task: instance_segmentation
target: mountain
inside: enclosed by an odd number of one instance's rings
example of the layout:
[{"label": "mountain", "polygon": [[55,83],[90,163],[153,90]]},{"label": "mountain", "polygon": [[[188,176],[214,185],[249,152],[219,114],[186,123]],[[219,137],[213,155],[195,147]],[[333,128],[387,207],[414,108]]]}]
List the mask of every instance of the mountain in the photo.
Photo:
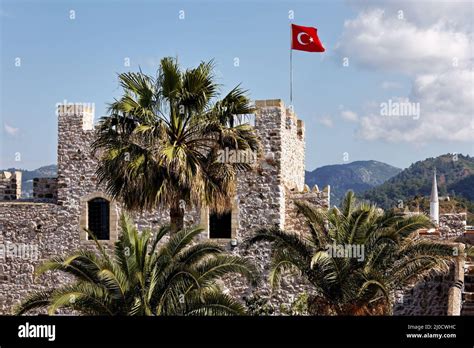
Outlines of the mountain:
[{"label": "mountain", "polygon": [[449,191],[460,195],[469,200],[474,202],[474,175],[470,175],[460,180],[453,184],[449,186]]},{"label": "mountain", "polygon": [[382,184],[387,180],[400,172],[402,170],[393,166],[377,161],[370,160],[368,161],[357,161],[346,164],[331,165],[320,167],[310,172],[306,171],[305,182],[311,187],[317,184],[321,189],[327,185],[331,185],[331,205],[339,205],[347,190],[353,190],[356,194],[360,194],[374,187]]},{"label": "mountain", "polygon": [[397,205],[400,201],[407,202],[411,200],[416,196],[429,196],[431,191],[433,172],[435,167],[437,171],[438,192],[440,196],[454,196],[469,200],[473,200],[474,196],[474,158],[469,156],[446,154],[435,158],[430,158],[414,163],[409,167],[379,186],[367,191],[362,197],[373,202],[386,209]]},{"label": "mountain", "polygon": [[54,164],[52,165],[43,166],[37,169],[31,171],[27,170],[11,168],[5,170],[11,172],[17,170],[22,171],[22,197],[27,198],[32,197],[33,189],[33,178],[50,177],[57,177],[57,165]]}]

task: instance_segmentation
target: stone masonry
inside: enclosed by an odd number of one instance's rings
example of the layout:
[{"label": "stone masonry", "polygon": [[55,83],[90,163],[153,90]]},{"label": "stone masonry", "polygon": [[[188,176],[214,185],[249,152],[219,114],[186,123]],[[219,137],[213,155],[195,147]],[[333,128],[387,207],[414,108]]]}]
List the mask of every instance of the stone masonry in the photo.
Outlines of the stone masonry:
[{"label": "stone masonry", "polygon": [[467,213],[463,212],[464,213],[450,213],[440,214],[439,219],[439,230],[443,238],[450,238],[462,236],[464,235],[465,229],[467,222]]},{"label": "stone masonry", "polygon": [[6,171],[2,171],[0,174],[0,200],[15,200],[20,198],[21,194],[21,184],[22,172],[18,171],[13,173]]},{"label": "stone masonry", "polygon": [[[33,277],[34,269],[43,261],[57,255],[66,255],[80,248],[92,248],[93,244],[84,230],[88,225],[87,206],[89,201],[97,198],[106,199],[110,204],[110,240],[101,241],[108,250],[118,238],[118,218],[122,210],[120,203],[112,200],[97,183],[95,172],[97,161],[91,154],[90,146],[94,133],[94,115],[92,109],[79,105],[61,105],[58,109],[58,177],[34,180],[35,199],[14,201],[0,196],[0,314],[10,314],[12,307],[33,290],[53,288],[68,281],[59,273],[49,273],[37,278]],[[304,162],[305,142],[304,125],[291,110],[287,109],[281,100],[256,100],[255,127],[262,144],[262,152],[253,171],[239,173],[237,181],[237,190],[232,212],[232,239],[216,240],[233,253],[248,257],[256,263],[265,278],[268,271],[269,248],[253,248],[247,251],[242,247],[241,242],[252,234],[257,228],[275,226],[282,228],[295,229],[300,226],[293,201],[297,199],[308,200],[324,208],[329,207],[329,187],[321,191],[315,189],[311,192],[304,184]],[[169,223],[168,211],[159,208],[155,211],[131,214],[139,228],[154,228]],[[207,208],[193,207],[185,212],[185,226],[199,225],[204,228],[201,239],[209,239],[209,221]],[[285,281],[281,290],[272,300],[290,304],[293,297],[305,290],[304,283]],[[240,298],[253,292],[243,280],[235,279],[223,285],[232,293]],[[259,290],[265,296],[270,294],[265,280]],[[5,188],[4,180],[0,173],[0,188]],[[11,180],[9,188],[13,189]]]},{"label": "stone masonry", "polygon": [[[21,172],[12,173],[0,172],[0,314],[9,314],[14,306],[34,290],[50,289],[70,281],[61,274],[53,271],[38,278],[33,277],[35,268],[45,260],[58,255],[66,255],[80,248],[94,248],[84,229],[88,226],[87,206],[90,200],[98,198],[109,200],[110,206],[110,239],[102,242],[108,251],[119,236],[118,218],[123,210],[119,202],[113,201],[97,183],[95,172],[97,161],[91,154],[90,146],[94,133],[94,111],[86,106],[62,106],[58,107],[58,178],[34,179],[34,200],[21,200]],[[321,190],[316,186],[311,189],[304,183],[305,132],[303,122],[279,100],[261,100],[255,102],[255,128],[263,145],[254,170],[240,173],[237,179],[237,190],[232,209],[232,238],[215,240],[233,253],[249,258],[258,266],[264,280],[257,289],[251,289],[244,280],[236,277],[226,280],[221,286],[240,299],[255,293],[269,299],[274,306],[290,305],[298,294],[311,291],[302,279],[284,278],[280,291],[272,292],[265,280],[269,272],[270,250],[268,245],[254,246],[247,250],[241,243],[258,228],[274,226],[290,231],[303,232],[307,228],[297,210],[294,202],[302,199],[326,210],[330,205],[330,188],[326,187]],[[446,296],[453,283],[450,275],[428,280],[399,295],[403,299],[394,308],[394,314],[442,314],[447,312]],[[156,228],[169,222],[168,212],[158,207],[156,211],[131,214],[139,228]],[[206,207],[194,207],[187,209],[185,216],[185,226],[200,225],[203,229],[200,239],[209,239],[209,213]],[[440,226],[450,226],[445,235],[457,236],[463,227],[462,217],[441,215]]]},{"label": "stone masonry", "polygon": [[57,178],[33,178],[33,198],[53,201],[53,202],[57,201]]}]

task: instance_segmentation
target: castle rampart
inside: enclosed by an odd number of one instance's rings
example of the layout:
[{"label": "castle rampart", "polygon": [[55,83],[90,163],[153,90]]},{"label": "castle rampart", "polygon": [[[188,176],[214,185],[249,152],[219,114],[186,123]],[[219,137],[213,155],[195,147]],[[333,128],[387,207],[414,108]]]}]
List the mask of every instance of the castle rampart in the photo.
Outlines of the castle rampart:
[{"label": "castle rampart", "polygon": [[[96,175],[97,158],[92,155],[90,145],[94,138],[94,114],[92,109],[85,105],[58,105],[58,149],[57,154],[58,178],[38,178],[33,180],[34,200],[21,200],[21,172],[0,182],[7,182],[8,190],[14,191],[7,201],[0,198],[0,245],[16,248],[31,248],[36,252],[35,257],[20,258],[20,254],[10,253],[0,260],[0,313],[10,313],[11,308],[33,290],[51,288],[68,281],[56,273],[44,275],[34,281],[33,272],[40,262],[57,255],[66,255],[80,248],[92,248],[93,244],[84,229],[88,228],[92,203],[106,207],[108,219],[107,239],[100,241],[109,250],[118,237],[118,218],[123,210],[121,204],[113,200],[98,183]],[[268,272],[269,248],[258,248],[248,253],[240,243],[258,228],[276,226],[283,228],[297,228],[296,217],[293,211],[295,198],[307,200],[326,208],[330,205],[327,191],[309,192],[304,185],[304,123],[296,117],[295,113],[285,107],[281,100],[261,100],[255,102],[255,128],[263,146],[252,171],[238,173],[236,194],[231,213],[231,234],[222,238],[214,238],[210,230],[210,211],[205,207],[186,208],[185,217],[185,226],[200,225],[204,230],[200,238],[205,239],[212,238],[233,253],[241,254],[253,260],[261,270],[265,277]],[[169,222],[168,210],[158,208],[154,211],[131,214],[139,228],[156,228]],[[290,301],[292,294],[304,291],[304,285],[289,281],[272,301]],[[240,297],[251,292],[246,282],[232,279],[231,292]],[[266,296],[271,292],[265,284],[259,291]]]},{"label": "castle rampart", "polygon": [[21,196],[21,184],[22,172],[20,171],[11,172],[5,171],[0,171],[0,200],[9,200],[7,201],[19,199]]}]

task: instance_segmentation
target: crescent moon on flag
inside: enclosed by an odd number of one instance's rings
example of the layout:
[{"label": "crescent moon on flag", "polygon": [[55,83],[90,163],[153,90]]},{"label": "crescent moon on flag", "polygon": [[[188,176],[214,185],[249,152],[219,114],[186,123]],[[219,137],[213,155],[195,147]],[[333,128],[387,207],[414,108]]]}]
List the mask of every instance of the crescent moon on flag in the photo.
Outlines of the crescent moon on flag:
[{"label": "crescent moon on flag", "polygon": [[303,43],[301,39],[301,36],[304,35],[310,36],[310,35],[304,32],[302,32],[297,35],[297,40],[299,44],[303,45],[307,45],[310,43]]}]

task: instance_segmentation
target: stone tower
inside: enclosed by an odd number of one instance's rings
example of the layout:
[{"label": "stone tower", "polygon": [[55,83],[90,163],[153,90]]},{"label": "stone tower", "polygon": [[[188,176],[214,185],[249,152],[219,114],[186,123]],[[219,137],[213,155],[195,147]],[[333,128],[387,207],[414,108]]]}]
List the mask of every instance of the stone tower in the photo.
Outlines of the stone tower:
[{"label": "stone tower", "polygon": [[430,199],[430,217],[433,222],[437,225],[439,224],[439,205],[438,194],[437,183],[436,174],[436,170],[435,168],[433,175],[432,187]]},{"label": "stone tower", "polygon": [[0,200],[14,200],[19,199],[21,195],[21,191],[22,173],[21,171],[10,172],[6,171],[0,171]]},{"label": "stone tower", "polygon": [[[86,104],[59,104],[57,113],[58,119],[58,178],[39,178],[34,181],[34,197],[32,201],[18,202],[14,199],[6,200],[0,195],[0,228],[8,233],[0,233],[3,243],[27,243],[36,249],[37,258],[17,259],[7,258],[7,262],[0,266],[0,314],[10,313],[12,306],[34,289],[41,290],[52,289],[69,280],[59,274],[44,274],[38,282],[33,277],[35,267],[43,260],[59,255],[64,256],[80,249],[95,250],[94,241],[89,238],[85,229],[91,230],[99,225],[100,242],[109,251],[119,236],[118,218],[123,209],[119,202],[112,199],[98,183],[96,174],[97,160],[92,154],[90,145],[94,138],[94,108]],[[255,129],[260,139],[262,146],[253,170],[239,172],[237,176],[237,188],[230,213],[220,220],[204,206],[185,210],[185,226],[201,225],[203,232],[199,238],[211,239],[237,254],[242,254],[257,265],[265,278],[268,274],[269,248],[259,248],[253,251],[248,250],[240,245],[245,238],[252,236],[257,229],[276,226],[289,231],[304,232],[307,227],[296,209],[295,201],[308,201],[323,209],[329,208],[329,186],[321,191],[316,185],[311,191],[304,183],[305,165],[305,143],[304,124],[291,109],[286,108],[281,100],[256,100]],[[150,212],[129,212],[140,229],[149,228],[153,229],[169,223],[169,211],[160,207]],[[0,172],[0,194],[3,188],[16,197],[20,189],[12,184],[21,183],[21,177]],[[306,292],[304,283],[291,283],[291,286],[282,286],[280,298],[289,300],[291,295]],[[250,290],[247,284],[239,280],[231,283],[228,288],[236,297],[246,296]],[[226,231],[225,236],[210,233],[224,226]],[[270,289],[262,288],[262,294],[271,293]]]},{"label": "stone tower", "polygon": [[60,104],[57,109],[58,117],[58,201],[59,205],[77,205],[81,196],[88,193],[95,185],[95,162],[91,156],[90,151],[90,143],[92,139],[94,127],[94,111],[92,107],[82,104]]},{"label": "stone tower", "polygon": [[117,237],[117,221],[119,212],[116,202],[106,195],[103,189],[99,187],[96,173],[97,161],[91,151],[91,143],[94,138],[94,106],[87,103],[79,103],[75,104],[63,104],[58,106],[58,167],[57,190],[57,203],[61,208],[61,214],[67,216],[70,224],[58,226],[58,233],[74,233],[75,243],[90,243],[86,229],[89,228],[88,215],[89,202],[98,199],[105,199],[108,203],[109,244],[113,244]]},{"label": "stone tower", "polygon": [[288,190],[303,190],[304,184],[305,156],[304,125],[291,110],[286,108],[281,99],[274,100],[255,100],[256,111],[255,116],[255,128],[261,141],[262,151],[259,157],[259,162],[255,171],[243,173],[238,177],[237,190],[239,212],[238,217],[238,235],[242,237],[259,227],[275,225],[283,229],[285,225],[285,202]]}]

